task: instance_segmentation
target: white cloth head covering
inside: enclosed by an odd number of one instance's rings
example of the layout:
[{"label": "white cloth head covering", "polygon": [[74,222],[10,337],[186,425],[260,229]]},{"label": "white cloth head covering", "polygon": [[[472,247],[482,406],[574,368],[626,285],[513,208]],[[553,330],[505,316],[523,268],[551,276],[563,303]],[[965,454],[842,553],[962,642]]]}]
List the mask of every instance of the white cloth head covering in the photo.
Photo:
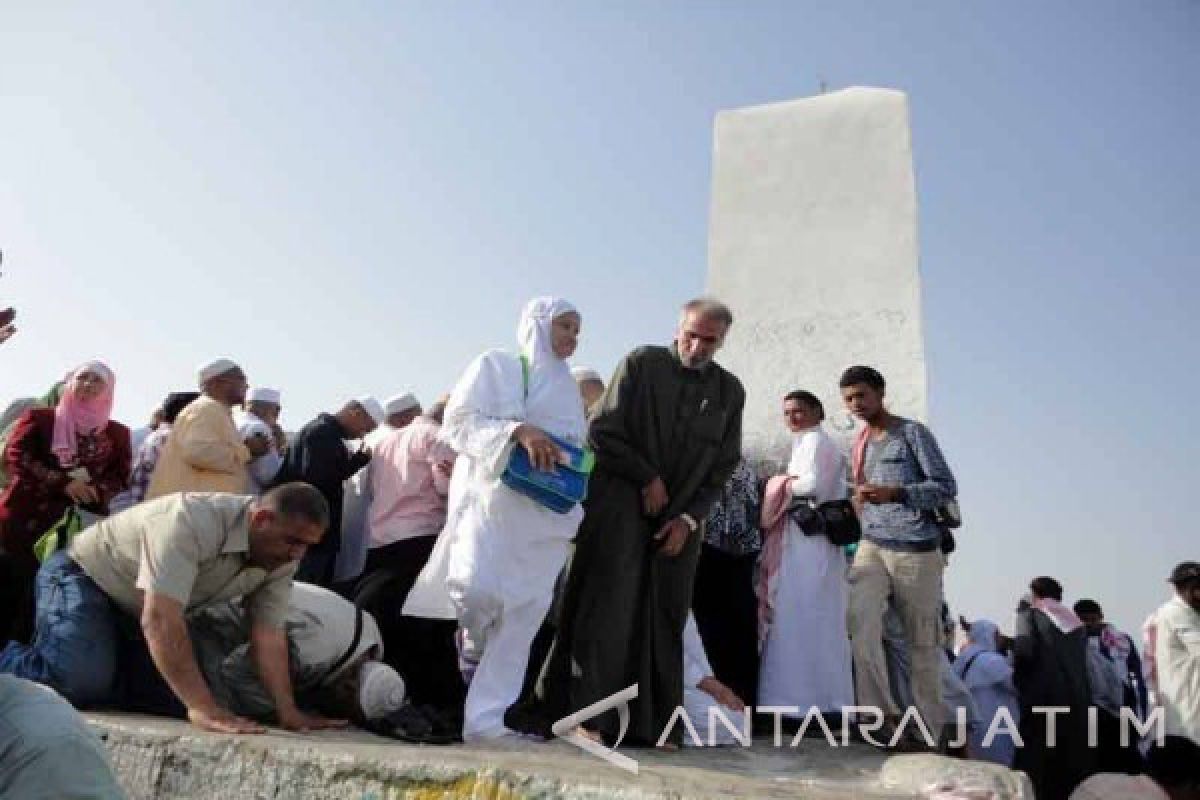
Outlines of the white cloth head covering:
[{"label": "white cloth head covering", "polygon": [[281,405],[281,392],[276,389],[261,387],[256,387],[249,390],[246,395],[246,402],[259,402],[277,405]]},{"label": "white cloth head covering", "polygon": [[387,416],[383,407],[376,398],[370,395],[362,395],[353,400],[366,411],[378,425],[384,424]]},{"label": "white cloth head covering", "polygon": [[393,668],[378,661],[366,661],[360,666],[358,702],[364,717],[369,720],[379,719],[401,708],[405,701],[406,687],[403,679]]},{"label": "white cloth head covering", "polygon": [[581,442],[586,431],[586,421],[579,398],[579,390],[566,362],[553,352],[552,324],[555,319],[567,313],[578,313],[575,307],[565,299],[547,296],[535,298],[526,305],[517,328],[517,337],[521,352],[530,362],[528,390],[525,400],[525,420],[545,430]]},{"label": "white cloth head covering", "polygon": [[240,365],[228,358],[219,358],[200,366],[197,370],[197,384],[202,387],[208,381],[235,369]]},{"label": "white cloth head covering", "polygon": [[387,415],[399,414],[415,408],[419,406],[419,402],[413,393],[403,393],[391,397],[385,402],[384,407]]},{"label": "white cloth head covering", "polygon": [[589,381],[594,381],[603,384],[604,380],[596,370],[586,367],[575,367],[571,369],[571,374],[573,378],[577,383],[581,383]]}]

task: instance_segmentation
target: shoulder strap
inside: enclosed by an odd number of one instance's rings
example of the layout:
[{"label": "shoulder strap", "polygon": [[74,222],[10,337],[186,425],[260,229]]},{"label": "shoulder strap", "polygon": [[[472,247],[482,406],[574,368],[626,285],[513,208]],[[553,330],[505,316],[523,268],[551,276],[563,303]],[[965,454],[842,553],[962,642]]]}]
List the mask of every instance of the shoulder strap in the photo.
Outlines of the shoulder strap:
[{"label": "shoulder strap", "polygon": [[358,603],[355,603],[355,624],[353,636],[350,645],[346,650],[327,671],[323,680],[327,680],[331,676],[336,674],[350,659],[356,651],[360,643],[362,634],[364,612]]},{"label": "shoulder strap", "polygon": [[921,476],[922,481],[929,480],[927,476],[912,441],[911,432],[915,427],[915,422],[911,420],[906,420],[903,426],[902,437],[905,443],[907,449]]},{"label": "shoulder strap", "polygon": [[960,678],[964,680],[971,667],[979,656],[985,652],[981,649],[974,654],[972,656],[965,664],[961,673],[960,674]]},{"label": "shoulder strap", "polygon": [[530,365],[528,357],[522,353],[519,357],[522,369],[523,387],[523,397],[526,401],[528,400],[530,376]]}]

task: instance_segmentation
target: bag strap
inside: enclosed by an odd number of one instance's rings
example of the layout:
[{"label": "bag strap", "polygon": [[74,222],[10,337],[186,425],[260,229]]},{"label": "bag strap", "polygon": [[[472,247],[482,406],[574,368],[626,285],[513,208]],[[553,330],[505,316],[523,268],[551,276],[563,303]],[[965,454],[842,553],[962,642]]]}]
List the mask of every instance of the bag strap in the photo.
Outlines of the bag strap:
[{"label": "bag strap", "polygon": [[929,476],[926,473],[910,437],[910,431],[915,428],[915,423],[907,419],[903,429],[903,438],[906,447],[920,474],[922,482],[927,481]]},{"label": "bag strap", "polygon": [[321,683],[327,681],[329,677],[337,673],[354,655],[360,643],[362,634],[364,612],[356,601],[355,608],[355,624],[354,631],[350,645],[346,650],[334,663],[327,671]]},{"label": "bag strap", "polygon": [[973,654],[971,658],[966,662],[960,675],[960,678],[964,680],[971,667],[979,656],[985,652],[981,649]]},{"label": "bag strap", "polygon": [[530,365],[528,357],[523,353],[519,357],[522,369],[523,387],[523,399],[528,402],[530,377]]},{"label": "bag strap", "polygon": [[79,511],[77,505],[70,505],[55,530],[56,538],[56,550],[65,550],[69,543],[70,531],[73,526],[77,527],[80,522]]}]

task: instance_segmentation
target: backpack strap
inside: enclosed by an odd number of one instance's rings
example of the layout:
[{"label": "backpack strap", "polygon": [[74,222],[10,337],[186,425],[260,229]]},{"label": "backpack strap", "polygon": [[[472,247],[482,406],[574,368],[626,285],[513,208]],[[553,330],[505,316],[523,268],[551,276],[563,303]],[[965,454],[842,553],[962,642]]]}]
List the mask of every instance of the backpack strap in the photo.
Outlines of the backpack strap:
[{"label": "backpack strap", "polygon": [[965,681],[966,676],[971,667],[979,656],[983,654],[984,650],[980,649],[978,652],[974,653],[970,659],[965,664],[962,671],[959,676],[959,678]]}]

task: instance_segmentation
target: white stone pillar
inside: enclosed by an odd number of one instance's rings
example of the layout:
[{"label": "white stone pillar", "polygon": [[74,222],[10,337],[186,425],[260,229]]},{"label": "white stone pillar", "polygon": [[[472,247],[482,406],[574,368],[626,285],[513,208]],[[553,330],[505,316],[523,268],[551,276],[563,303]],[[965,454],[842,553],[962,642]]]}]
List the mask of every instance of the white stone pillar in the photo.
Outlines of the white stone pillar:
[{"label": "white stone pillar", "polygon": [[926,384],[917,257],[916,202],[906,95],[894,90],[854,88],[810,98],[719,113],[716,118],[709,245],[708,291],[731,305],[736,321],[719,361],[741,379],[746,387],[745,444],[753,458],[779,458],[789,442],[781,411],[782,396],[796,387],[810,390],[823,400],[830,430],[847,436],[853,425],[842,407],[836,381],[845,367],[858,363],[877,367],[888,381],[888,405],[896,414],[925,418]]}]

